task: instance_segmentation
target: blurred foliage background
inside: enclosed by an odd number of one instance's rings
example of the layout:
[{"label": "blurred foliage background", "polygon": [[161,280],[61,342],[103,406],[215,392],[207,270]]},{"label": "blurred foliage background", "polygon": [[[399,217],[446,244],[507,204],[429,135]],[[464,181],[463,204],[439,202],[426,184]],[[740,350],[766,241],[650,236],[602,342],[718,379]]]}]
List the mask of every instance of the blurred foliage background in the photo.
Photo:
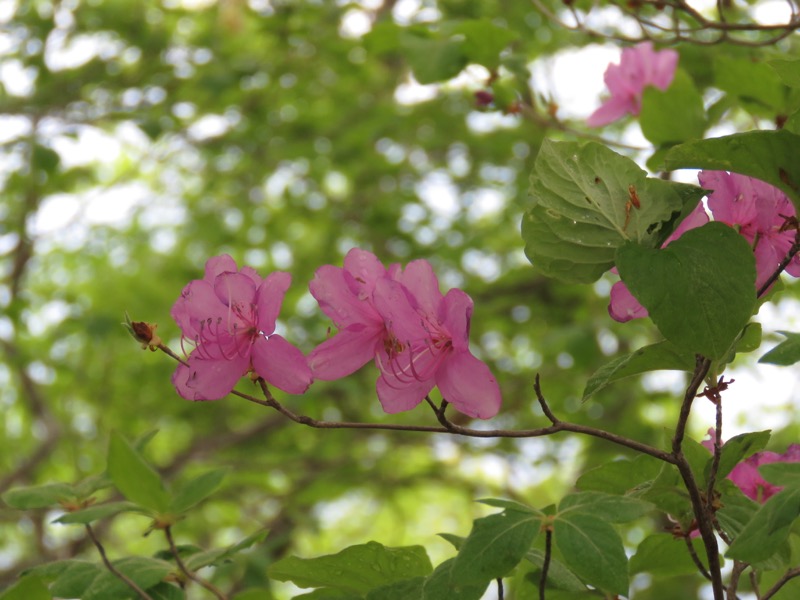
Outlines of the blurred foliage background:
[{"label": "blurred foliage background", "polygon": [[[147,452],[168,478],[217,466],[233,467],[223,489],[175,529],[179,542],[210,546],[230,543],[263,527],[270,531],[265,543],[214,577],[230,586],[267,586],[265,566],[290,551],[308,557],[372,539],[391,545],[422,543],[436,562],[453,553],[436,532],[466,533],[473,518],[487,511],[472,500],[494,494],[545,507],[566,491],[580,471],[620,456],[620,449],[588,438],[475,441],[414,433],[316,431],[293,424],[267,409],[232,396],[219,402],[187,403],[169,385],[174,363],[162,354],[143,353],[120,325],[127,310],[133,319],[158,323],[163,340],[178,351],[179,333],[168,312],[186,282],[201,276],[206,258],[226,252],[265,275],[275,269],[291,271],[294,280],[281,315],[281,331],[307,353],[326,336],[329,325],[306,288],[321,264],[338,264],[353,245],[371,250],[387,264],[425,258],[434,263],[444,287],[461,286],[476,302],[472,333],[475,351],[490,363],[503,389],[504,405],[493,426],[530,428],[546,424],[531,390],[534,373],[540,373],[545,393],[559,417],[654,442],[674,420],[680,379],[664,385],[618,384],[581,403],[585,378],[615,355],[657,339],[647,321],[617,324],[605,312],[611,278],[590,286],[565,285],[536,276],[522,254],[519,225],[530,170],[541,140],[593,137],[580,122],[558,119],[558,101],[535,89],[530,74],[560,52],[599,41],[598,36],[561,27],[542,10],[562,11],[559,1],[451,0],[345,1],[9,0],[0,3],[0,141],[0,265],[0,489],[51,481],[72,482],[103,470],[109,430],[133,439],[159,429]],[[0,505],[0,590],[27,566],[58,558],[95,555],[82,530],[50,524],[54,513],[21,514]],[[374,392],[375,369],[369,366],[342,382],[317,382],[304,396],[279,398],[295,411],[326,419],[435,424],[426,406],[392,418],[382,414]],[[736,82],[719,84],[697,45],[685,47],[682,63],[703,91],[713,85],[726,92],[714,118],[729,128],[773,125],[788,98],[781,90],[738,104]],[[147,521],[128,515],[99,530],[111,554],[155,553],[164,543],[142,535]],[[726,60],[751,61],[755,49],[724,45]],[[796,35],[765,51],[780,55],[798,49]],[[449,33],[465,22],[474,23],[455,32],[471,51],[457,52]],[[475,91],[491,91],[494,102],[484,107]],[[783,297],[797,297],[798,285],[788,285]],[[608,129],[617,138],[627,129],[622,124]],[[798,436],[796,426],[788,427],[783,440]],[[709,424],[695,423],[699,436]]]}]

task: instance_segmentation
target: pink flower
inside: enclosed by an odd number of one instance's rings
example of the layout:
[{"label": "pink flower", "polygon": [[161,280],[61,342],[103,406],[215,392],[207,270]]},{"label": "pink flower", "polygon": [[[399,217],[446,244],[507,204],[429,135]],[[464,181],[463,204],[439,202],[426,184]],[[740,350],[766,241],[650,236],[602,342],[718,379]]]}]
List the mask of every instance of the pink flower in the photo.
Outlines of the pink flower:
[{"label": "pink flower", "polygon": [[766,451],[756,453],[735,466],[727,477],[748,497],[762,504],[775,494],[781,491],[782,487],[772,484],[763,479],[757,470],[761,465],[778,462],[800,462],[800,444],[791,444],[784,454]]},{"label": "pink flower", "polygon": [[377,383],[377,393],[385,412],[395,413],[411,409],[421,402],[434,386],[438,385],[444,396],[458,410],[472,417],[490,418],[498,412],[500,401],[499,388],[487,366],[472,355],[468,348],[468,332],[473,303],[462,290],[452,290],[444,297],[439,290],[438,282],[429,263],[423,260],[412,261],[403,272],[397,264],[386,268],[369,252],[353,248],[345,257],[344,268],[325,266],[318,270],[309,288],[322,309],[337,325],[340,331],[309,354],[309,363],[316,379],[331,380],[349,375],[373,358],[381,373]]},{"label": "pink flower", "polygon": [[673,80],[679,57],[675,50],[654,51],[652,42],[647,41],[623,50],[619,64],[610,64],[604,74],[604,79],[611,96],[586,120],[589,127],[598,127],[606,125],[621,118],[626,114],[638,115],[641,109],[641,101],[644,90],[649,84],[663,91],[669,87]]},{"label": "pink flower", "polygon": [[[618,281],[611,288],[609,305],[608,310],[611,317],[619,322],[626,322],[633,319],[647,317],[648,312],[636,299],[622,281]],[[683,220],[662,246],[662,249],[677,239],[686,231],[699,227],[707,223],[709,218],[700,202],[695,209]],[[611,270],[616,273],[616,269]]]},{"label": "pink flower", "polygon": [[487,419],[497,414],[502,400],[499,387],[487,365],[471,354],[468,339],[473,303],[469,296],[461,290],[453,289],[443,296],[430,263],[421,259],[410,263],[405,270],[378,282],[374,295],[376,307],[383,316],[390,336],[376,355],[376,362],[381,374],[377,382],[377,393],[385,411],[391,413],[409,410],[421,402],[435,385],[439,388],[443,397],[459,411],[472,417]]},{"label": "pink flower", "polygon": [[[714,191],[708,195],[708,205],[716,221],[725,223],[738,230],[740,234],[746,238],[753,248],[755,254],[757,275],[756,288],[760,289],[775,270],[786,255],[794,241],[795,234],[792,230],[780,231],[781,226],[785,223],[784,217],[793,217],[796,213],[795,208],[787,196],[777,188],[759,180],[742,175],[720,171],[701,171],[698,176],[701,186]],[[800,257],[796,255],[785,271],[794,276],[800,276]]]},{"label": "pink flower", "polygon": [[[758,470],[761,465],[778,462],[800,462],[800,444],[791,444],[785,453],[781,454],[769,451],[762,451],[754,454],[738,464],[729,473],[728,478],[748,497],[760,503],[764,503],[771,497],[782,490],[782,487],[770,483],[763,479]],[[714,428],[710,428],[708,434],[712,439],[703,441],[701,444],[713,452],[713,440],[715,433]]]},{"label": "pink flower", "polygon": [[372,296],[378,280],[389,276],[389,272],[372,253],[355,248],[349,251],[344,260],[344,268],[327,265],[319,268],[309,286],[310,291],[324,313],[331,318],[340,331],[320,345],[310,353],[308,361],[315,378],[322,380],[335,380],[351,374],[375,357],[387,334],[382,317],[375,308]]},{"label": "pink flower", "polygon": [[311,372],[301,351],[275,332],[276,320],[286,291],[291,283],[290,274],[276,271],[262,280],[251,267],[243,267],[240,271],[231,256],[223,255],[207,260],[204,279],[191,281],[183,290],[170,313],[182,331],[182,338],[195,345],[185,365],[179,365],[171,379],[180,396],[190,400],[217,400],[228,394],[243,375],[252,372],[272,385],[289,393],[302,394],[312,382]]}]

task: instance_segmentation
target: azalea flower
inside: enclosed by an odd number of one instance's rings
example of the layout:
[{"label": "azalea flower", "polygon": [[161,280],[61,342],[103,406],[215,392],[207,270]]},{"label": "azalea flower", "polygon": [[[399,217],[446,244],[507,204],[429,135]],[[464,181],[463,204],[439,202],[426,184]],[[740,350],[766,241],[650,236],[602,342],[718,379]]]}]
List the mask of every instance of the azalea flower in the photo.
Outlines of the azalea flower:
[{"label": "azalea flower", "polygon": [[335,380],[351,374],[375,357],[378,349],[387,335],[382,317],[374,306],[372,296],[377,280],[390,276],[389,272],[372,253],[355,248],[346,255],[343,268],[327,265],[319,268],[309,286],[312,296],[317,300],[322,311],[332,320],[339,330],[337,334],[324,342],[310,353],[308,362],[315,378],[322,380]]},{"label": "azalea flower", "polygon": [[600,127],[622,118],[625,114],[638,115],[641,109],[641,100],[646,87],[652,85],[663,91],[669,87],[673,80],[679,58],[677,51],[669,49],[660,51],[654,51],[652,42],[646,41],[634,47],[623,49],[619,64],[610,64],[604,73],[604,79],[611,96],[586,120],[589,127]]},{"label": "azalea flower", "polygon": [[[697,176],[702,187],[713,190],[708,196],[708,205],[716,221],[725,223],[736,229],[751,245],[755,254],[757,276],[755,288],[760,289],[773,273],[794,243],[795,234],[793,230],[780,231],[787,217],[794,217],[796,213],[794,206],[785,194],[777,188],[762,181],[742,175],[720,171],[703,171]],[[800,256],[796,255],[785,270],[795,277],[800,276]]]},{"label": "azalea flower", "polygon": [[470,353],[468,339],[473,303],[470,297],[460,289],[451,289],[445,296],[440,293],[438,281],[429,262],[422,260],[410,262],[405,270],[378,282],[374,295],[376,308],[383,315],[389,334],[387,341],[376,355],[376,363],[381,373],[376,385],[378,396],[385,411],[391,413],[409,410],[421,402],[434,386],[438,387],[443,397],[459,411],[470,416],[485,419],[493,417],[499,410],[501,399],[499,387],[487,365]]},{"label": "azalea flower", "polygon": [[274,332],[279,311],[292,277],[287,273],[275,272],[263,279],[250,267],[237,268],[235,261],[227,254],[207,260],[204,279],[191,281],[183,290],[170,313],[182,331],[182,340],[194,345],[185,365],[180,365],[171,379],[180,396],[190,400],[217,400],[228,394],[242,376],[251,373],[282,390],[294,394],[303,393],[312,382],[311,372],[301,351]]},{"label": "azalea flower", "polygon": [[[791,444],[785,453],[777,453],[769,451],[758,452],[739,463],[729,473],[728,478],[748,497],[755,501],[763,504],[771,497],[782,490],[781,486],[775,485],[763,479],[758,470],[761,465],[779,462],[800,462],[800,444]],[[704,440],[701,444],[713,452],[713,441],[715,431],[712,427],[708,432],[712,440]]]},{"label": "azalea flower", "polygon": [[[774,272],[794,243],[795,234],[793,230],[780,231],[787,217],[793,217],[796,213],[794,205],[779,189],[759,180],[742,175],[720,171],[702,171],[697,175],[701,186],[712,191],[708,196],[708,207],[714,219],[735,228],[752,245],[756,262],[756,289],[760,289]],[[621,280],[612,286],[609,307],[610,316],[620,322],[648,316],[647,311],[634,297]],[[666,242],[664,247],[688,230],[704,224],[709,221],[700,203],[697,208],[684,220]],[[800,255],[796,255],[784,270],[791,275],[800,277]]]},{"label": "azalea flower", "polygon": [[396,264],[386,269],[372,253],[353,248],[345,258],[344,267],[324,266],[319,269],[309,287],[324,313],[332,319],[340,331],[309,354],[309,363],[316,379],[331,380],[349,375],[374,358],[380,372],[376,386],[379,399],[386,413],[394,413],[409,410],[419,404],[437,384],[445,397],[460,412],[477,418],[490,418],[498,412],[500,401],[499,388],[488,367],[468,351],[469,322],[472,312],[472,301],[463,291],[454,289],[443,297],[430,263],[423,260],[413,261],[403,270]]}]

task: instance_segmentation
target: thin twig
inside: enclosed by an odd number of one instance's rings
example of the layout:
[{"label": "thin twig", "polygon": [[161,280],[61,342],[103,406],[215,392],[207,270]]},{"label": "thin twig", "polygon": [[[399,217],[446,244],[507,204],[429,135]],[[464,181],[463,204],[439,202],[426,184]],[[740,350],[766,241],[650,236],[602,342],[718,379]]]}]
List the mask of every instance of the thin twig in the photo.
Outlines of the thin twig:
[{"label": "thin twig", "polygon": [[85,528],[88,534],[98,551],[104,564],[109,571],[137,593],[143,600],[153,600],[153,598],[143,590],[133,581],[115,568],[109,560],[107,556],[104,548],[99,540],[95,535],[90,525],[86,523]]},{"label": "thin twig", "polygon": [[756,296],[759,298],[764,295],[787,267],[794,257],[796,255],[800,252],[800,230],[798,230],[795,237],[795,241],[779,265],[773,273],[759,289]]},{"label": "thin twig", "polygon": [[703,577],[710,581],[711,579],[711,575],[703,564],[696,552],[691,538],[687,535],[688,536],[682,536],[686,544],[689,555]]},{"label": "thin twig", "polygon": [[720,463],[721,458],[722,434],[722,402],[718,395],[715,404],[715,431],[713,443],[713,455],[706,492],[706,501],[708,514],[714,514],[714,490],[716,483],[716,478]]},{"label": "thin twig", "polygon": [[170,525],[164,528],[165,536],[167,540],[172,554],[180,571],[187,577],[212,593],[220,600],[228,600],[226,595],[214,585],[200,577],[195,573],[186,567],[185,563],[182,560],[173,538]]},{"label": "thin twig", "polygon": [[727,590],[728,599],[736,598],[736,593],[741,575],[749,566],[748,564],[737,560],[735,560],[733,566],[730,579]]},{"label": "thin twig", "polygon": [[552,531],[548,526],[545,531],[545,548],[544,559],[539,584],[539,600],[545,600],[545,592],[547,576],[549,569],[552,551]]},{"label": "thin twig", "polygon": [[772,597],[790,580],[796,577],[800,576],[800,567],[795,567],[795,568],[787,570],[785,574],[762,596],[761,595],[760,600],[767,600]]},{"label": "thin twig", "polygon": [[502,578],[498,578],[496,579],[498,591],[498,600],[504,600],[504,590]]}]

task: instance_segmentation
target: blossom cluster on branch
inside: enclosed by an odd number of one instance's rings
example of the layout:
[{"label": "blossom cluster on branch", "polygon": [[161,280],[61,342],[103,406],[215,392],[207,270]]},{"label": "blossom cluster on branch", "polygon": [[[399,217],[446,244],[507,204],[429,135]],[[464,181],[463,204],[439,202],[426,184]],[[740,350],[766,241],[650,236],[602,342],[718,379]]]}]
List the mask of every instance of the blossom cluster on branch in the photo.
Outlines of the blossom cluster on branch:
[{"label": "blossom cluster on branch", "polygon": [[500,388],[487,365],[470,353],[468,336],[473,307],[472,299],[459,288],[442,294],[430,262],[415,259],[403,269],[398,263],[385,268],[373,253],[354,248],[346,255],[343,268],[327,265],[319,268],[309,288],[322,310],[340,328],[338,333],[318,346],[308,357],[275,332],[278,314],[292,276],[277,271],[262,280],[251,267],[239,268],[228,254],[208,259],[203,279],[189,282],[172,308],[172,316],[182,331],[182,340],[193,346],[186,362],[177,368],[172,381],[180,396],[192,400],[216,400],[228,394],[242,376],[262,379],[287,393],[302,394],[314,379],[333,380],[348,376],[373,359],[378,369],[377,394],[386,413],[396,413],[414,408],[437,386],[454,408],[471,417],[489,419],[499,411],[501,400]]}]

